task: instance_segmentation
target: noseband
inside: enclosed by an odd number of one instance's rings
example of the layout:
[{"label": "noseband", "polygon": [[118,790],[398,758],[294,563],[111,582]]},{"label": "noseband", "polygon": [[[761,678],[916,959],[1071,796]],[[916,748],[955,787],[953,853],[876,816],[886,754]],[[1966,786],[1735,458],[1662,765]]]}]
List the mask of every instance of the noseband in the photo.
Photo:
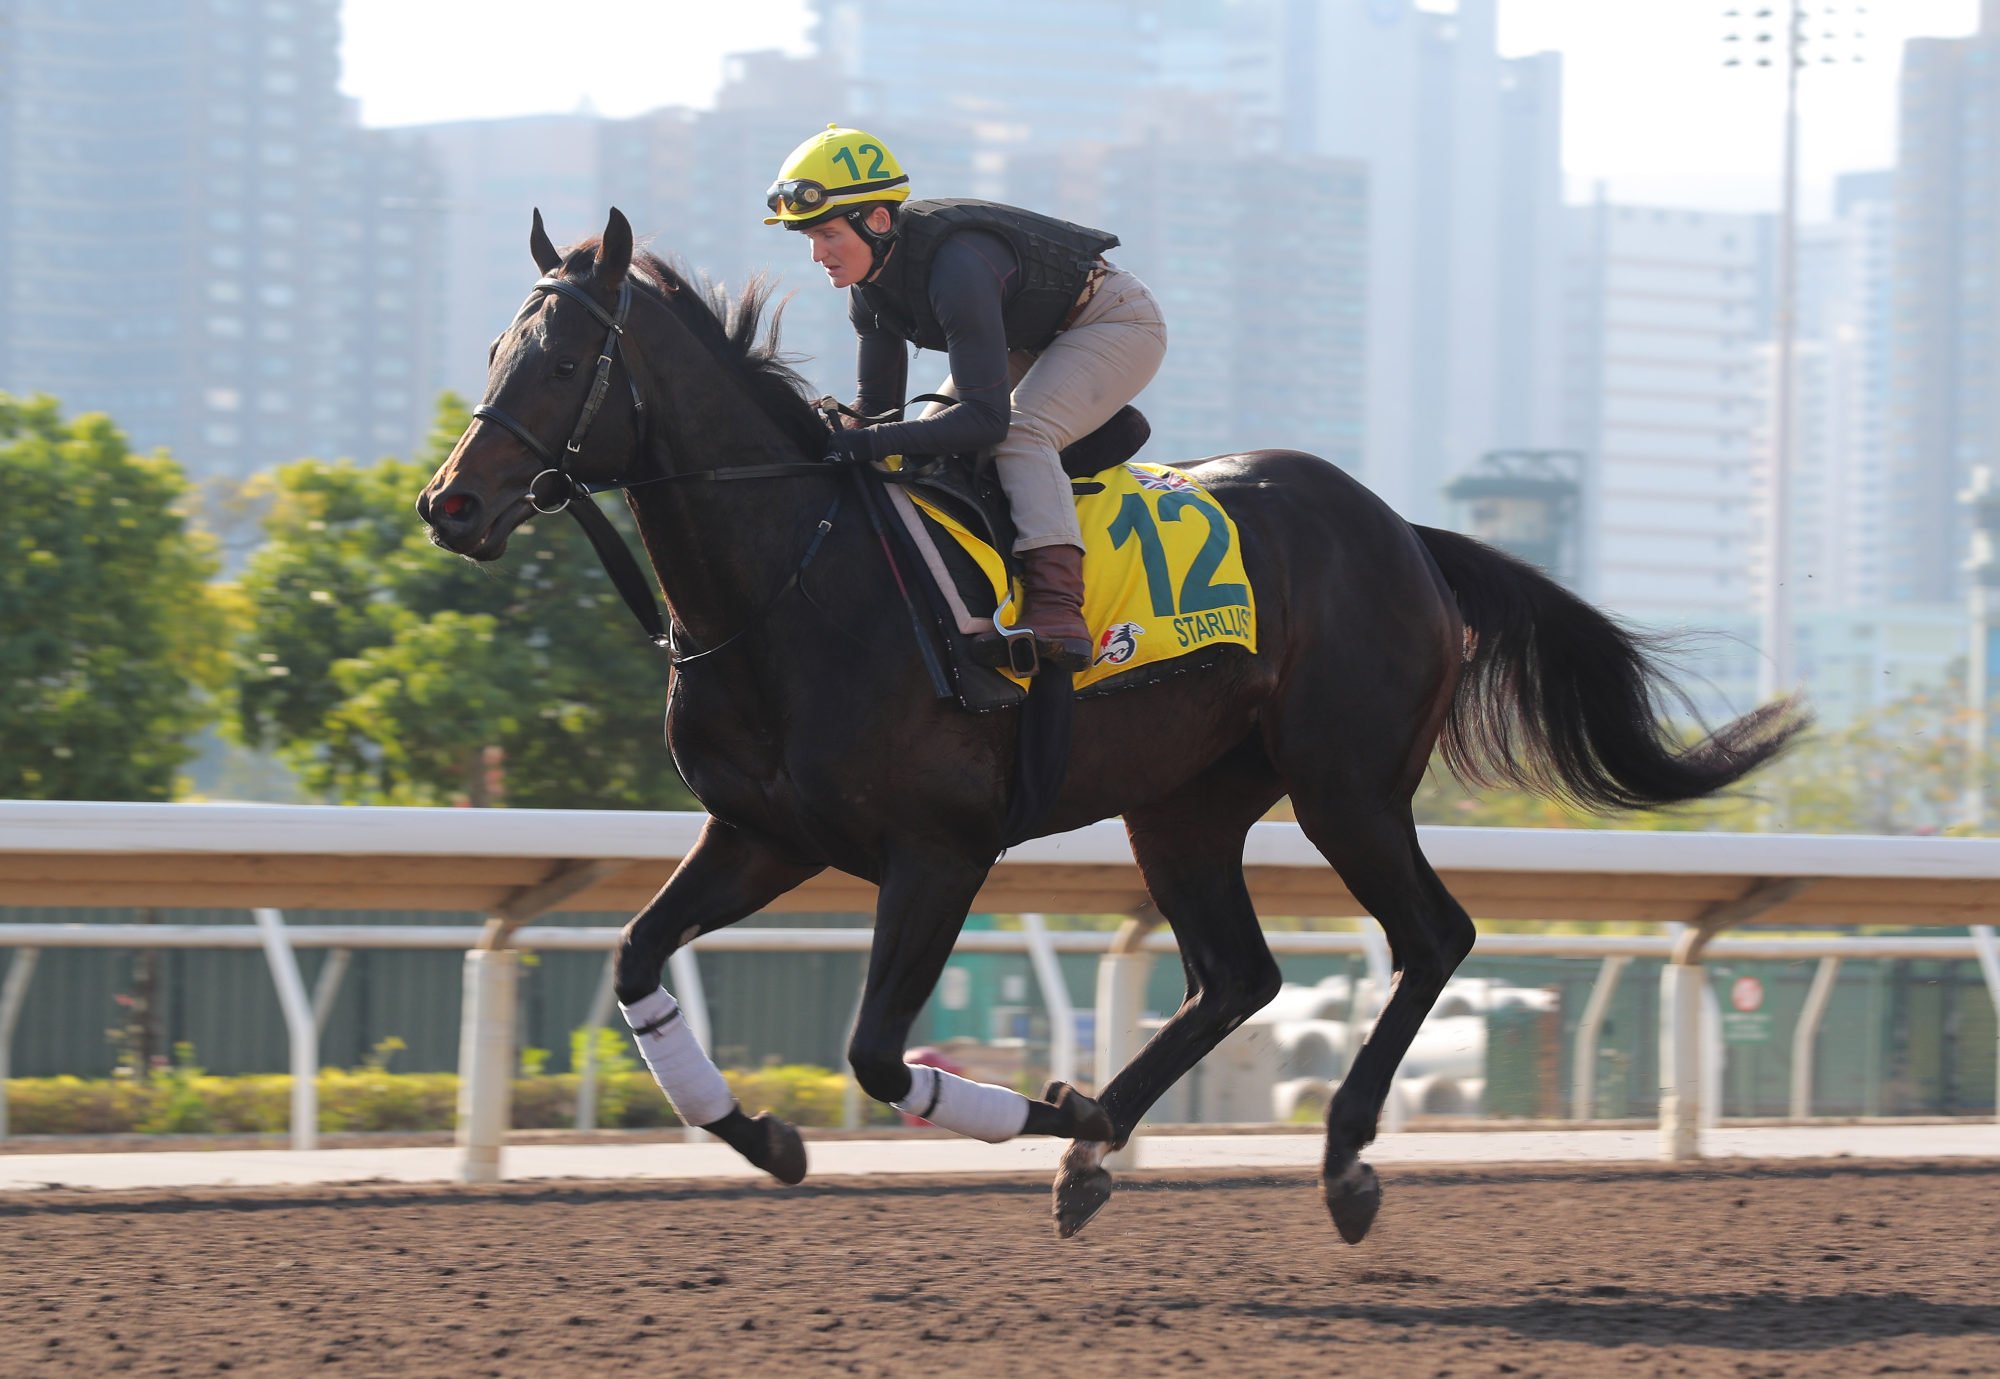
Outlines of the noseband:
[{"label": "noseband", "polygon": [[[527,495],[530,505],[543,514],[557,514],[567,508],[574,497],[625,487],[624,480],[592,486],[580,481],[570,468],[607,395],[611,369],[617,357],[631,301],[630,277],[621,282],[616,313],[607,312],[586,290],[564,279],[544,275],[533,286],[530,296],[516,316],[516,323],[532,309],[544,293],[557,292],[583,305],[607,330],[589,393],[562,454],[554,453],[522,423],[491,404],[481,404],[472,411],[474,421],[491,421],[509,432],[548,466],[531,479]],[[626,370],[640,436],[639,452],[644,454],[645,407],[633,370]]]}]

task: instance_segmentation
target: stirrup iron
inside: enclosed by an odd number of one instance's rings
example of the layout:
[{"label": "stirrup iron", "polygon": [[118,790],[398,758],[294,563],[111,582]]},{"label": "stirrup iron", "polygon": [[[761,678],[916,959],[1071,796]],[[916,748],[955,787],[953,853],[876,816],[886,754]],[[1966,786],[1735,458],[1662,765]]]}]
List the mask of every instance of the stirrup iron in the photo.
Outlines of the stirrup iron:
[{"label": "stirrup iron", "polygon": [[993,633],[978,636],[971,645],[975,661],[990,668],[1003,670],[1022,678],[1033,678],[1042,668],[1036,636],[1031,628],[1006,628],[995,620]]}]

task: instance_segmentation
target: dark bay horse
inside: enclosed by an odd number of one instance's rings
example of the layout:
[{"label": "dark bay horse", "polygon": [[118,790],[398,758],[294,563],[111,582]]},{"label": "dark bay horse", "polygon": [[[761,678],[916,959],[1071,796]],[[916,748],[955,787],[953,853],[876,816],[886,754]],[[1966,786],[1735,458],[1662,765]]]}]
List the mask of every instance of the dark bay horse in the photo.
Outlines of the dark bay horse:
[{"label": "dark bay horse", "polygon": [[[635,249],[627,220],[614,209],[602,237],[559,254],[536,216],[529,245],[544,278],[492,352],[485,407],[418,500],[437,545],[482,562],[500,558],[511,532],[568,481],[625,489],[676,631],[665,728],[675,763],[710,815],[696,846],[622,936],[617,992],[628,1005],[654,993],[671,950],[749,915],[829,866],[880,886],[872,951],[848,1059],[867,1094],[894,1103],[913,1094],[904,1044],[1001,846],[1018,713],[970,714],[935,698],[876,535],[838,495],[856,476],[823,464],[823,423],[759,326],[766,292],[754,286],[733,304]],[[1236,519],[1260,621],[1258,654],[1076,705],[1072,765],[1043,833],[1122,815],[1149,893],[1178,940],[1187,978],[1185,1002],[1093,1102],[1072,1092],[1031,1104],[1019,1131],[1071,1137],[1055,1187],[1057,1225],[1068,1236],[1103,1206],[1112,1185],[1100,1162],[1166,1089],[1277,992],[1281,980],[1246,891],[1241,859],[1248,827],[1288,795],[1301,828],[1386,932],[1399,979],[1328,1110],[1321,1191],[1340,1234],[1358,1242],[1380,1206],[1375,1174],[1361,1161],[1398,1064],[1445,982],[1474,944],[1474,926],[1421,855],[1410,802],[1436,744],[1462,778],[1524,785],[1604,810],[1683,802],[1723,790],[1778,753],[1805,723],[1789,702],[1766,705],[1685,748],[1662,725],[1661,700],[1672,688],[1649,647],[1532,567],[1461,535],[1410,525],[1339,468],[1302,452],[1258,451],[1185,464]],[[787,1182],[805,1172],[796,1131],[733,1109],[708,1127]]]}]

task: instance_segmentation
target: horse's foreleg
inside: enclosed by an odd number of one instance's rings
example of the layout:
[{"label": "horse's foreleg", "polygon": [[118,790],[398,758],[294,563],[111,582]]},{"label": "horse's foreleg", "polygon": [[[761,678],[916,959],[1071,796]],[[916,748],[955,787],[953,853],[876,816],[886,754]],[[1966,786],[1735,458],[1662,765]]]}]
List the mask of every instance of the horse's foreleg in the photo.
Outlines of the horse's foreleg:
[{"label": "horse's foreleg", "polygon": [[1408,810],[1334,821],[1294,797],[1299,821],[1306,834],[1329,857],[1353,895],[1383,924],[1398,973],[1393,991],[1370,1036],[1353,1059],[1329,1107],[1321,1183],[1327,1207],[1343,1239],[1355,1244],[1366,1235],[1379,1209],[1381,1192],[1373,1170],[1358,1156],[1375,1137],[1380,1114],[1396,1070],[1449,977],[1470,950],[1475,938],[1473,924],[1423,858]]},{"label": "horse's foreleg", "polygon": [[886,859],[866,982],[848,1057],[860,1087],[870,1096],[946,1129],[995,1144],[1025,1133],[1107,1139],[1111,1127],[1094,1103],[1067,1087],[1051,1088],[1051,1100],[1034,1101],[1011,1089],[969,1080],[938,1068],[903,1061],[910,1029],[936,984],[988,869],[941,851],[907,849]]},{"label": "horse's foreleg", "polygon": [[659,982],[669,954],[704,934],[751,915],[823,868],[785,858],[766,840],[711,819],[671,879],[623,931],[616,956],[615,990],[644,1060],[681,1120],[716,1134],[756,1166],[791,1185],[803,1180],[806,1168],[804,1148],[796,1129],[766,1112],[754,1118],[744,1116],[721,1073],[700,1046],[672,997]]}]

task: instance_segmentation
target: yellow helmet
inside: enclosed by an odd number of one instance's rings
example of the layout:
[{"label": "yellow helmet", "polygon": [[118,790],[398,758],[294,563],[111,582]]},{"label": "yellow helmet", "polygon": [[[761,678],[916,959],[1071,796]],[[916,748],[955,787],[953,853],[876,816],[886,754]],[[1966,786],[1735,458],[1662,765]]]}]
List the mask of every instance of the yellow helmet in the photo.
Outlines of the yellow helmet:
[{"label": "yellow helmet", "polygon": [[862,203],[901,202],[909,197],[909,179],[894,156],[881,141],[860,130],[830,124],[826,130],[807,139],[790,153],[766,195],[770,214],[762,223],[803,229],[839,211]]}]

